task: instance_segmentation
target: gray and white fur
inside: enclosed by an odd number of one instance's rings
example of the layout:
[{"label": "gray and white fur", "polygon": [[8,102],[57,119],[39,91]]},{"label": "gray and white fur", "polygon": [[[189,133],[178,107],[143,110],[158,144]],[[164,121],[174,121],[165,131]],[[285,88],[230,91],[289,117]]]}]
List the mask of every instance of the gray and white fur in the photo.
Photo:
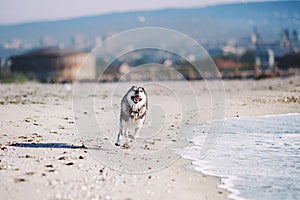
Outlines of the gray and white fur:
[{"label": "gray and white fur", "polygon": [[140,129],[141,129],[145,121],[146,116],[146,112],[148,108],[148,101],[147,94],[144,88],[142,87],[132,86],[122,99],[121,103],[120,124],[119,131],[115,145],[117,146],[121,145],[119,143],[121,138],[124,137],[125,139],[124,147],[128,148],[128,137],[130,136],[134,138],[138,138],[139,136]]}]

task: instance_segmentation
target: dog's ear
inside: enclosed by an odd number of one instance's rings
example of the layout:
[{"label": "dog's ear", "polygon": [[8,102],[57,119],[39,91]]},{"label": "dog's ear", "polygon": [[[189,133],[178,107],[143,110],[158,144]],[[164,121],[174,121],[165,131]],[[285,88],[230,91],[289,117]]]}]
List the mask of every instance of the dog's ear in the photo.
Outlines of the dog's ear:
[{"label": "dog's ear", "polygon": [[146,109],[148,109],[148,100],[146,90],[142,87],[141,87],[144,92],[144,93],[146,96]]},{"label": "dog's ear", "polygon": [[134,86],[131,86],[131,89],[135,88],[137,86],[132,85]]},{"label": "dog's ear", "polygon": [[144,88],[142,87],[141,87],[144,93],[147,94]]}]

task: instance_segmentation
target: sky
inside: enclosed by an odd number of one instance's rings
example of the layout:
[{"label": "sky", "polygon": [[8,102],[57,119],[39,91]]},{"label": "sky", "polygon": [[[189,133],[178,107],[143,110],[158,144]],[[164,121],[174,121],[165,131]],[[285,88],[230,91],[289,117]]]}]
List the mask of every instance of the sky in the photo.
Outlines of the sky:
[{"label": "sky", "polygon": [[85,16],[104,14],[115,12],[124,12],[142,10],[151,10],[169,8],[178,8],[201,7],[205,6],[225,3],[263,1],[265,0],[0,0],[0,25],[12,24],[16,24],[28,22],[52,20],[67,19]]}]

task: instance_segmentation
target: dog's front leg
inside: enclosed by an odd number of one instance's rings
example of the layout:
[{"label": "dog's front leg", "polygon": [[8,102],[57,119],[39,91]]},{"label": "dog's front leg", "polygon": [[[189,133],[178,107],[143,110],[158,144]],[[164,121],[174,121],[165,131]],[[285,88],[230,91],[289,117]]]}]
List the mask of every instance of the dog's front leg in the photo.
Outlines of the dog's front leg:
[{"label": "dog's front leg", "polygon": [[124,131],[125,142],[123,146],[123,148],[129,148],[128,140],[129,134],[128,130],[127,129],[126,127]]},{"label": "dog's front leg", "polygon": [[118,134],[117,139],[115,143],[116,146],[120,146],[119,141],[120,143],[120,138],[121,140],[123,133],[122,135],[122,130],[120,130]]},{"label": "dog's front leg", "polygon": [[121,137],[124,135],[123,128],[123,124],[120,120],[120,126],[119,131],[116,142],[115,143],[116,146],[120,146],[119,142],[120,142]]},{"label": "dog's front leg", "polygon": [[139,134],[141,129],[142,129],[145,119],[145,114],[143,114],[141,118],[138,122],[136,129],[135,127],[135,132],[134,136],[135,138],[139,138]]},{"label": "dog's front leg", "polygon": [[137,127],[139,128],[135,128],[135,133],[134,138],[139,138],[139,134],[141,129],[141,127]]}]

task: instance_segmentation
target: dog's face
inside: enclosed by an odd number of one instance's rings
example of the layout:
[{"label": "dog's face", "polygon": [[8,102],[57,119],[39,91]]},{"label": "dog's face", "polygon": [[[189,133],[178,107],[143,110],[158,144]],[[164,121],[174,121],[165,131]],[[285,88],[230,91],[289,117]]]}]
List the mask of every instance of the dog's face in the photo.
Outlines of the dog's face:
[{"label": "dog's face", "polygon": [[142,87],[132,86],[128,93],[127,98],[130,103],[130,101],[133,102],[135,104],[139,103],[144,104],[146,101],[147,96],[144,88]]}]

